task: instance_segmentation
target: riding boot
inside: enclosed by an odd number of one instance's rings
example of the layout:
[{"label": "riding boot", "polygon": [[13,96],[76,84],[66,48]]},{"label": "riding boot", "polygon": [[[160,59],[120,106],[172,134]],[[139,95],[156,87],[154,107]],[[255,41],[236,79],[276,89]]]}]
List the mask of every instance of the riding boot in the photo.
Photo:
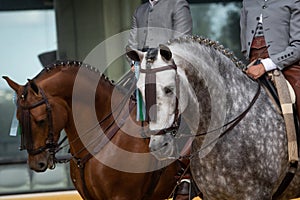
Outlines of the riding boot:
[{"label": "riding boot", "polygon": [[178,166],[178,171],[176,176],[175,176],[177,184],[178,183],[175,189],[173,196],[173,200],[189,200],[190,198],[190,185],[191,175],[189,167],[189,161],[191,160],[182,158],[177,160]]},{"label": "riding boot", "polygon": [[175,192],[174,190],[173,200],[192,200],[194,197],[201,196],[201,192],[200,191],[197,187],[192,178],[191,172],[189,167],[190,163],[190,160],[188,156],[190,156],[191,152],[191,145],[193,140],[192,139],[188,139],[185,143],[180,153],[181,157],[178,160],[179,167],[178,174],[176,178],[179,183],[176,187]]},{"label": "riding boot", "polygon": [[176,189],[174,193],[173,200],[191,200],[190,195],[190,188],[191,190],[190,184],[191,184],[189,179],[183,179],[180,183],[176,188]]}]

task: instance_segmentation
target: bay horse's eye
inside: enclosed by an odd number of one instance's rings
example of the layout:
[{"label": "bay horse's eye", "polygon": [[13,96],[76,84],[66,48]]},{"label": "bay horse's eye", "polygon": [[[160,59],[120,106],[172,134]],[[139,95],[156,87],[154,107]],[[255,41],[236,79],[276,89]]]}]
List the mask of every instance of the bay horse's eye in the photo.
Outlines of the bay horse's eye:
[{"label": "bay horse's eye", "polygon": [[43,126],[45,124],[46,120],[45,119],[42,119],[37,121],[36,122],[38,126]]},{"label": "bay horse's eye", "polygon": [[165,94],[170,96],[171,95],[174,93],[174,88],[170,87],[166,87],[165,86],[164,91]]}]

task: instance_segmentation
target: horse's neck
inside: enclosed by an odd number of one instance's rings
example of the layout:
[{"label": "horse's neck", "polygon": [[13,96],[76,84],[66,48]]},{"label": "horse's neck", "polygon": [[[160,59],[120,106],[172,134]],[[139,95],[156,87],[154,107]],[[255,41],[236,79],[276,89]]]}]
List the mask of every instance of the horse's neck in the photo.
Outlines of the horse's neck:
[{"label": "horse's neck", "polygon": [[[186,67],[185,73],[186,72],[189,82],[194,90],[198,100],[200,117],[199,122],[199,131],[201,132],[218,128],[229,120],[243,111],[247,106],[254,96],[257,89],[257,84],[249,79],[239,68],[237,68],[233,62],[221,53],[216,50],[209,48],[199,44],[188,43],[186,44],[174,44],[171,48],[175,56],[175,61],[177,65],[181,65]],[[192,106],[189,106],[191,111],[189,112],[193,112]],[[183,45],[186,48],[182,48]]]},{"label": "horse's neck", "polygon": [[101,127],[97,126],[100,120],[107,116],[111,111],[111,95],[114,87],[109,80],[100,74],[85,68],[75,67],[70,67],[68,68],[63,68],[59,71],[48,72],[54,74],[48,74],[51,75],[40,82],[42,86],[46,91],[49,94],[65,101],[68,108],[68,122],[65,127],[65,128],[69,141],[71,141],[70,146],[71,152],[77,152],[73,149],[83,148],[89,142],[96,138],[99,132],[101,132]]},{"label": "horse's neck", "polygon": [[91,102],[104,114],[108,109],[102,105],[109,105],[111,95],[113,91],[114,87],[110,81],[102,75],[87,68],[83,67],[73,67],[57,67],[59,71],[55,71],[47,77],[40,81],[42,88],[47,88],[47,93],[53,96],[59,97],[65,100],[68,104],[71,109],[74,104],[80,102],[81,105],[85,105],[86,107],[90,107]]},{"label": "horse's neck", "polygon": [[[73,121],[72,120],[71,125],[76,127],[76,132],[80,138],[81,143],[91,151],[95,150],[90,148],[94,148],[95,144],[91,144],[91,141],[101,141],[101,138],[104,137],[105,127],[107,124],[105,118],[111,114],[111,102],[114,86],[102,76],[92,74],[94,75],[79,77],[78,76],[79,80],[75,80],[74,85],[72,97],[72,106],[71,104]],[[102,121],[105,123],[98,123]],[[74,148],[77,148],[76,144]]]}]

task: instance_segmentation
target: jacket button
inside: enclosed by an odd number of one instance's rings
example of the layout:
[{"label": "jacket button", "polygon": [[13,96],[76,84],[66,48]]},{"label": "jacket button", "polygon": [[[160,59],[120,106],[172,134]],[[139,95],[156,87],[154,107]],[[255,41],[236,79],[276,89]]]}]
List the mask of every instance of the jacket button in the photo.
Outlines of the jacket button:
[{"label": "jacket button", "polygon": [[260,17],[257,17],[256,20],[259,21]]},{"label": "jacket button", "polygon": [[265,5],[263,5],[262,8],[263,9],[267,8],[267,6]]},{"label": "jacket button", "polygon": [[254,30],[252,30],[251,32],[253,35],[254,31]]}]

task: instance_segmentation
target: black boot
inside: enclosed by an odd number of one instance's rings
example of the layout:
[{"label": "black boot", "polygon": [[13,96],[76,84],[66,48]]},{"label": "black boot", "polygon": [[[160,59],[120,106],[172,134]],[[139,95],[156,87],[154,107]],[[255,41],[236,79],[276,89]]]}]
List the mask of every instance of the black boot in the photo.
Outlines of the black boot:
[{"label": "black boot", "polygon": [[192,199],[190,197],[190,191],[191,193],[190,188],[191,190],[190,184],[190,180],[188,179],[182,179],[180,183],[177,186],[174,192],[173,200],[188,200]]}]

